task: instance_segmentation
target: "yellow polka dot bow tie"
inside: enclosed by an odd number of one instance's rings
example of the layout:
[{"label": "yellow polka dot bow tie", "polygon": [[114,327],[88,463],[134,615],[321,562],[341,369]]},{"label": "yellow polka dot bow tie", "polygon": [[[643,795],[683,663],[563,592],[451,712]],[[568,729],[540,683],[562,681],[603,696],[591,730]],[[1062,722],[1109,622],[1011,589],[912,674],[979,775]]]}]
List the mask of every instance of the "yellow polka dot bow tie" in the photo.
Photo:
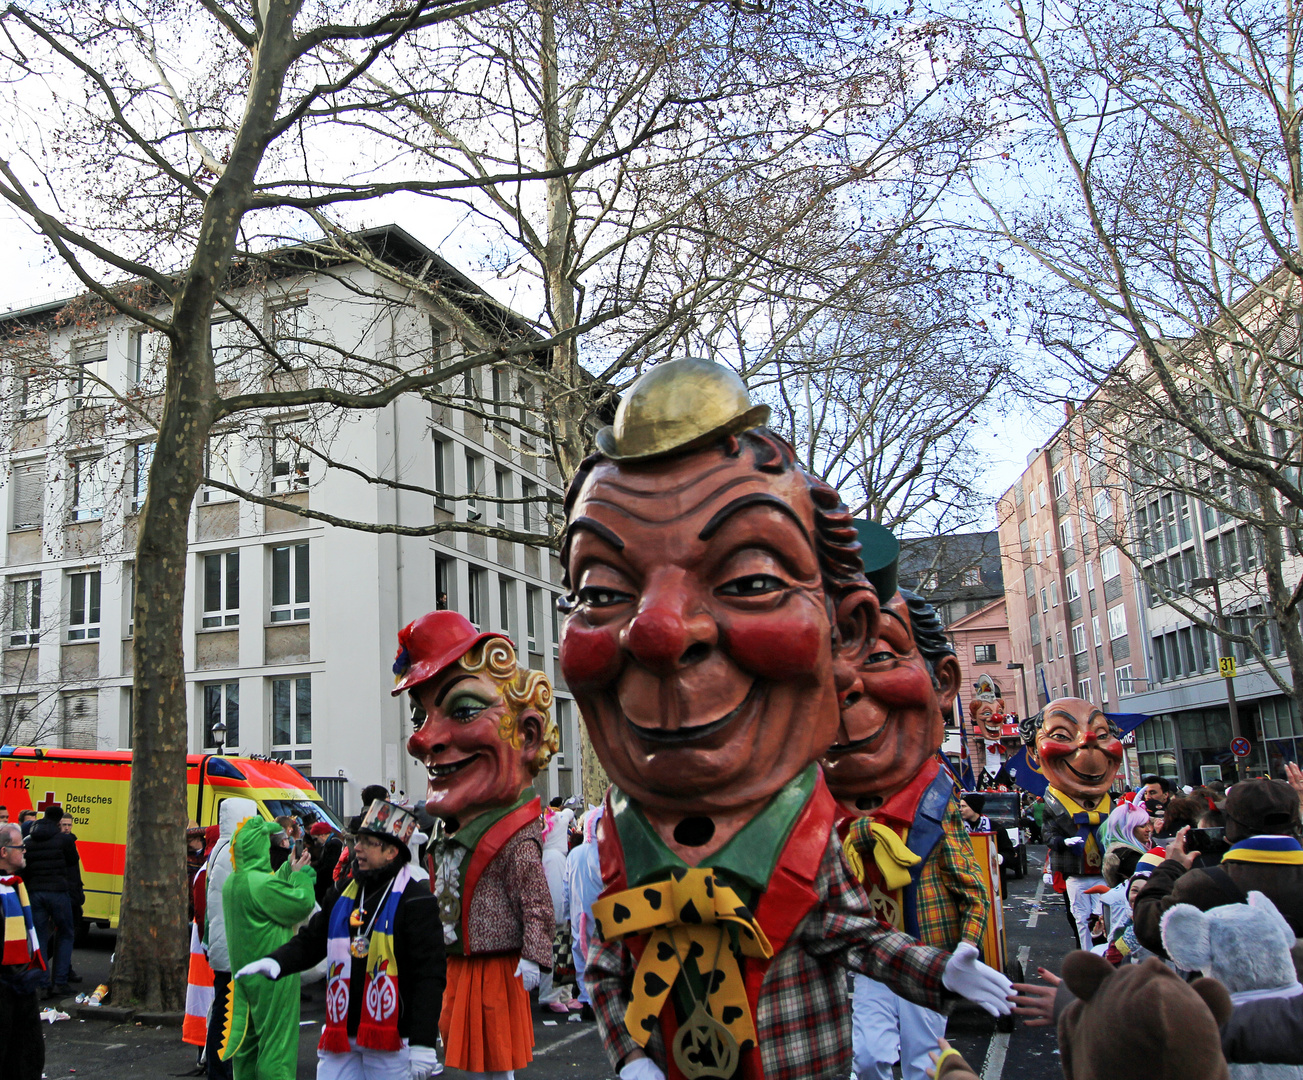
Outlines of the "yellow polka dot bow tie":
[{"label": "yellow polka dot bow tie", "polygon": [[755,1031],[735,950],[745,956],[770,959],[772,947],[751,913],[734,890],[717,882],[710,868],[680,868],[673,871],[669,881],[633,888],[598,900],[593,907],[596,933],[605,941],[651,932],[634,975],[633,998],[625,1013],[625,1024],[636,1044],[644,1047],[656,1026],[666,996],[682,972],[684,959],[692,959],[703,976],[709,1013],[727,1029],[742,1050],[755,1043]]},{"label": "yellow polka dot bow tie", "polygon": [[867,818],[859,818],[853,823],[843,850],[852,871],[861,882],[865,881],[865,873],[860,854],[860,848],[867,847],[870,837],[873,842],[873,857],[878,870],[887,888],[893,890],[903,889],[910,884],[911,878],[910,868],[918,864],[921,860],[890,827]]}]

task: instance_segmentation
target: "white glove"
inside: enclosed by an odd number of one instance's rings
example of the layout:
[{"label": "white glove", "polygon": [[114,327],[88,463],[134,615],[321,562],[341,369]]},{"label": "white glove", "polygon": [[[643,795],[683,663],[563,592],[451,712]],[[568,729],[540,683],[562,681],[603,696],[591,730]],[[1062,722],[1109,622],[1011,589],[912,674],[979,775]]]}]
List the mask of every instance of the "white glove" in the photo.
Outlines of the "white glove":
[{"label": "white glove", "polygon": [[630,1061],[619,1070],[619,1080],[665,1080],[665,1075],[651,1058],[645,1056]]},{"label": "white glove", "polygon": [[1075,847],[1084,845],[1085,839],[1079,836],[1074,836],[1064,840],[1064,842],[1066,847]]},{"label": "white glove", "polygon": [[434,1047],[421,1045],[409,1045],[409,1058],[410,1080],[426,1080],[443,1072],[443,1066]]},{"label": "white glove", "polygon": [[235,978],[243,978],[255,975],[262,975],[273,981],[277,979],[281,973],[281,968],[279,963],[271,957],[265,957],[244,966],[236,973]]},{"label": "white glove", "polygon": [[977,948],[971,942],[961,942],[945,965],[942,981],[945,988],[975,1003],[994,1016],[1008,1015],[1013,1009],[1009,997],[1012,990],[1012,983],[1007,977],[979,960]]},{"label": "white glove", "polygon": [[1053,885],[1054,880],[1053,873],[1047,870],[1042,876],[1042,880],[1045,885]]},{"label": "white glove", "polygon": [[540,982],[540,969],[537,963],[522,957],[514,974],[521,978],[525,991],[529,992],[537,988]]}]

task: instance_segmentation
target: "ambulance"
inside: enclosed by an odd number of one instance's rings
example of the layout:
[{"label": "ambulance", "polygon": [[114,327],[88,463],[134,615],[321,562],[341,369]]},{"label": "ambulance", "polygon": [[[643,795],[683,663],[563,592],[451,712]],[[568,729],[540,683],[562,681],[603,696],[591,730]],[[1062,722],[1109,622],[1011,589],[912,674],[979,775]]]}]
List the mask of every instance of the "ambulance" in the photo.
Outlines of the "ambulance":
[{"label": "ambulance", "polygon": [[[40,812],[57,803],[73,818],[85,890],[84,921],[104,927],[117,927],[125,859],[132,753],[128,751],[89,751],[0,746],[0,805],[7,807],[10,821],[17,822],[20,811],[33,808]],[[295,814],[308,826],[322,820],[338,831],[343,827],[308,780],[294,768],[272,759],[203,754],[187,756],[187,816],[202,826],[216,824],[221,800],[236,796],[253,800],[267,819]],[[184,847],[185,821],[177,823],[177,844]]]}]

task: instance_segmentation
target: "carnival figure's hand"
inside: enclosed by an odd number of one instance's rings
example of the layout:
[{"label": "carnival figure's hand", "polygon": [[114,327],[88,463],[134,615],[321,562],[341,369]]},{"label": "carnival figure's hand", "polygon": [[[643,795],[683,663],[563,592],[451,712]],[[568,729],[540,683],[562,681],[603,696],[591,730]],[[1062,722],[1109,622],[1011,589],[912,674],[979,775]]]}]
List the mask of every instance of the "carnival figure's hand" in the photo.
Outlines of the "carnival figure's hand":
[{"label": "carnival figure's hand", "polygon": [[519,961],[517,968],[514,974],[521,978],[525,991],[529,992],[537,988],[540,982],[540,969],[537,963],[522,957]]},{"label": "carnival figure's hand", "polygon": [[1085,838],[1078,835],[1063,840],[1066,847],[1077,847],[1085,844]]},{"label": "carnival figure's hand", "polygon": [[640,1056],[628,1061],[619,1071],[619,1080],[665,1080],[665,1075],[650,1057]]},{"label": "carnival figure's hand", "polygon": [[977,948],[970,942],[960,942],[945,966],[942,981],[946,989],[977,1004],[991,1014],[997,1016],[1009,1014],[1012,1010],[1011,996],[1012,984],[1007,977],[979,960]]},{"label": "carnival figure's hand", "polygon": [[281,966],[276,960],[270,957],[265,957],[247,964],[236,973],[235,978],[244,978],[255,975],[262,975],[271,980],[276,980],[281,973]]},{"label": "carnival figure's hand", "polygon": [[434,1047],[421,1045],[409,1045],[409,1060],[410,1080],[426,1080],[443,1072],[443,1066]]}]

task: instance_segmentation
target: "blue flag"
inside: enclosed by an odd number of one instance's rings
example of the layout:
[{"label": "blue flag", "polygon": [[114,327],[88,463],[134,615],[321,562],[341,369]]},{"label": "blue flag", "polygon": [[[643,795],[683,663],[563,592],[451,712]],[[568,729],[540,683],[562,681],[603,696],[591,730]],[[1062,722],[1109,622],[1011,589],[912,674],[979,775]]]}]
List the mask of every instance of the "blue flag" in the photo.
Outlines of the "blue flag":
[{"label": "blue flag", "polygon": [[[1043,796],[1048,785],[1048,780],[1036,765],[1029,760],[1027,754],[1027,747],[1023,746],[1007,762],[1006,767],[1013,777],[1015,784],[1023,790],[1038,796]],[[1147,714],[1135,713],[1118,714],[1112,713],[1105,714],[1118,728],[1120,733],[1124,735],[1134,730],[1151,717]]]}]

